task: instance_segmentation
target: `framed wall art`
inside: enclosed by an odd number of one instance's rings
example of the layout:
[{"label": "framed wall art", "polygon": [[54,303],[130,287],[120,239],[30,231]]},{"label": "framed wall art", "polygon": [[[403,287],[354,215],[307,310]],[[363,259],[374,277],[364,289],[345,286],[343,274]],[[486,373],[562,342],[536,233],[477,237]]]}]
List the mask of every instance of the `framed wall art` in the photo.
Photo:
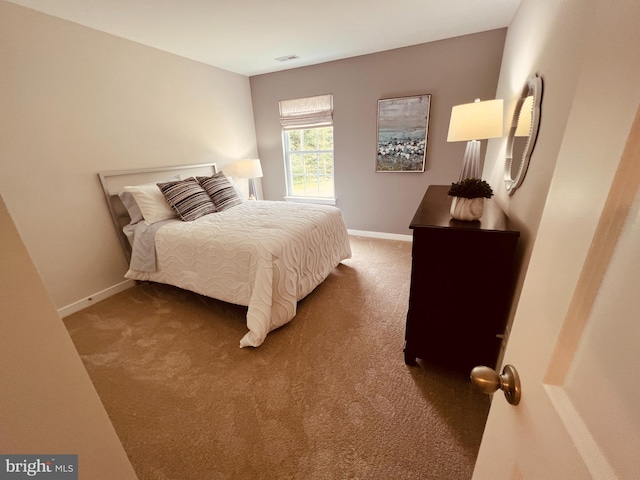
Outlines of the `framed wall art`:
[{"label": "framed wall art", "polygon": [[377,125],[377,147],[376,172],[424,172],[427,143],[427,137],[430,107],[431,94],[378,100]]}]

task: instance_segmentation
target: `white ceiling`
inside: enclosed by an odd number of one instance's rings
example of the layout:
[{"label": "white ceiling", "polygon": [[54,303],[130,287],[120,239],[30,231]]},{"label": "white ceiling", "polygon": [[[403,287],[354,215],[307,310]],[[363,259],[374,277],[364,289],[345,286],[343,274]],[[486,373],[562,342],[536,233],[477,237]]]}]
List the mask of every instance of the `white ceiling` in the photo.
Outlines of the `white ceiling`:
[{"label": "white ceiling", "polygon": [[[8,0],[14,3],[149,46],[237,73],[249,76],[361,55],[508,26],[522,0],[203,0]],[[299,59],[282,63],[274,58],[297,54]]]}]

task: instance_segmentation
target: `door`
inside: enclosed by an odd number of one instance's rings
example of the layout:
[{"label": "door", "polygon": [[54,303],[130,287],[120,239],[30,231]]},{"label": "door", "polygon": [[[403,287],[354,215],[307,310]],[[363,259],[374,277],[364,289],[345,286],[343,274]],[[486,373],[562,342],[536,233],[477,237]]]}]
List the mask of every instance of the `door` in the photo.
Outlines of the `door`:
[{"label": "door", "polygon": [[[601,199],[591,199],[591,208],[558,204],[559,199],[579,198],[593,181],[593,175],[559,172],[553,179],[573,181],[572,185],[551,185],[550,196],[555,203],[545,209],[503,363],[514,365],[518,370],[522,386],[522,399],[518,406],[509,405],[499,391],[494,395],[473,478],[477,480],[531,480],[640,479],[640,118],[637,112],[623,152],[607,160],[613,173],[600,179]],[[590,194],[599,195],[596,187]]]}]

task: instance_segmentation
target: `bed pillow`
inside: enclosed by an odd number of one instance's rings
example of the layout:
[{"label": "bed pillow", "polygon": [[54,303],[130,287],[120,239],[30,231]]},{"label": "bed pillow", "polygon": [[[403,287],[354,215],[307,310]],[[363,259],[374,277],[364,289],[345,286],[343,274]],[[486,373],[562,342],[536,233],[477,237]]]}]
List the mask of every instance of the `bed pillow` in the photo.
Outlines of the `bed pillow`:
[{"label": "bed pillow", "polygon": [[183,221],[192,221],[205,215],[216,212],[216,207],[214,203],[207,193],[194,177],[185,180],[160,183],[157,184],[160,190],[168,203],[178,214]]},{"label": "bed pillow", "polygon": [[232,177],[226,176],[227,179],[235,189],[237,195],[244,201],[246,200],[246,197],[239,188],[235,181],[234,181]]},{"label": "bed pillow", "polygon": [[123,187],[123,192],[130,192],[133,196],[145,221],[150,224],[177,217],[176,213],[168,203],[157,185],[153,183],[140,185]]},{"label": "bed pillow", "polygon": [[130,224],[135,224],[143,220],[143,216],[133,195],[130,191],[126,191],[122,190],[118,195],[122,203],[125,207],[129,215],[130,219]]},{"label": "bed pillow", "polygon": [[214,203],[217,210],[219,211],[223,211],[243,203],[243,199],[239,195],[236,189],[222,172],[219,172],[210,177],[197,177],[197,180],[204,189]]},{"label": "bed pillow", "polygon": [[[130,217],[130,224],[135,224],[145,219],[132,192],[142,186],[152,186],[157,187],[156,182],[150,182],[140,185],[123,187],[123,190],[117,194],[125,207]],[[181,175],[177,175],[170,178],[167,178],[166,181],[180,180],[182,179]],[[157,197],[156,199],[165,203],[164,197]],[[153,188],[152,191],[156,196],[158,192],[155,192]]]}]

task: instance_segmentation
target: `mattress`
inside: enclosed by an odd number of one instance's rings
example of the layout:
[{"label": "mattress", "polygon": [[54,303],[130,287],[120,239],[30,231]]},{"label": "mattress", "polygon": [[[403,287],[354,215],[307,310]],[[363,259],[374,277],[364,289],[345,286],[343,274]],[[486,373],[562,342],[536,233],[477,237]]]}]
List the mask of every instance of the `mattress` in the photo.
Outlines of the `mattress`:
[{"label": "mattress", "polygon": [[230,209],[201,217],[191,222],[176,220],[166,222],[155,233],[156,264],[155,271],[127,270],[126,278],[169,284],[230,303],[247,306],[247,333],[240,341],[240,347],[261,345],[269,332],[291,321],[296,313],[297,302],[313,291],[341,261],[352,257],[347,231],[339,209],[333,206],[267,201],[247,201]]}]

